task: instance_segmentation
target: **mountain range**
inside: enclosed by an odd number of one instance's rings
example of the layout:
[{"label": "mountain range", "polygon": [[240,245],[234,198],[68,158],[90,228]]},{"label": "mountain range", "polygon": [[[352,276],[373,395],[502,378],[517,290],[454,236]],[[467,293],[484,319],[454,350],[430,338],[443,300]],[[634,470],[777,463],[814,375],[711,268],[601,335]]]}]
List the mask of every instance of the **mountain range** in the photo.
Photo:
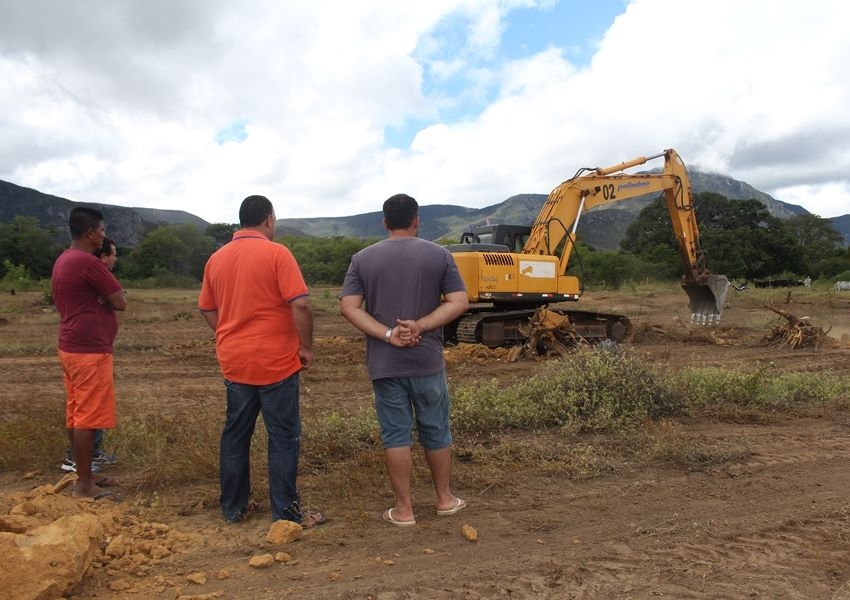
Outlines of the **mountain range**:
[{"label": "mountain range", "polygon": [[64,243],[71,241],[67,225],[69,212],[73,207],[82,204],[93,207],[102,212],[109,228],[108,235],[121,247],[134,247],[152,230],[164,224],[178,225],[185,223],[191,223],[202,229],[206,228],[209,224],[201,218],[184,211],[140,208],[132,208],[88,202],[77,202],[48,194],[0,180],[0,223],[12,222],[16,216],[36,218],[41,227],[54,230],[58,241]]},{"label": "mountain range", "polygon": [[[109,234],[121,248],[135,247],[152,229],[165,224],[175,225],[192,224],[204,230],[210,223],[186,211],[123,207],[89,202],[82,203],[44,193],[0,180],[0,223],[11,222],[16,215],[35,218],[41,226],[56,231],[57,242],[68,242],[67,220],[70,209],[79,204],[94,206],[103,213],[109,228]],[[456,205],[429,205],[420,207],[420,236],[430,240],[459,239],[461,233],[467,226],[490,223],[532,224],[548,194],[519,194],[487,207],[475,209]],[[579,236],[585,243],[600,249],[616,250],[629,225],[644,207],[655,199],[658,195],[646,195],[631,200],[598,207],[588,211],[581,219]],[[380,210],[352,216],[278,219],[277,235],[300,235],[320,237],[342,236],[363,238],[383,237],[382,214]],[[757,199],[764,203],[770,213],[780,219],[810,213],[802,207],[777,200],[745,183],[720,174],[690,170],[689,175],[693,193],[713,192],[731,199]],[[842,234],[845,244],[850,244],[850,214],[828,219],[833,227]]]}]

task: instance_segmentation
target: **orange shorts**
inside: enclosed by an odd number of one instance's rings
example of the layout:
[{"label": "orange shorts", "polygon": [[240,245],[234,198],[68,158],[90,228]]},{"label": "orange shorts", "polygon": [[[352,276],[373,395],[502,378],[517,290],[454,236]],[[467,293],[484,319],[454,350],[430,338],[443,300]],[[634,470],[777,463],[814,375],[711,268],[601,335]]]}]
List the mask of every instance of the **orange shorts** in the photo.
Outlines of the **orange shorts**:
[{"label": "orange shorts", "polygon": [[113,372],[113,355],[108,353],[92,354],[69,353],[59,350],[59,356],[63,371],[63,379],[67,395],[66,408],[66,426],[70,429],[107,429],[114,428],[116,424],[116,405]]}]

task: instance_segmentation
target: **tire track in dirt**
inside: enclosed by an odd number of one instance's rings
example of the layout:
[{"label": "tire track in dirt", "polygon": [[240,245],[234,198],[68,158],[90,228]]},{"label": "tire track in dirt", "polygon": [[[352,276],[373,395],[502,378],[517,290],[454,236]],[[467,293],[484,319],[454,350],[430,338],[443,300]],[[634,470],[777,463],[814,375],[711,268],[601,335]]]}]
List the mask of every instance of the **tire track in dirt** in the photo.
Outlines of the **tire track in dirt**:
[{"label": "tire track in dirt", "polygon": [[[843,427],[833,423],[820,422],[802,432],[795,428],[766,430],[760,426],[734,428],[732,439],[742,436],[754,451],[744,460],[710,470],[704,475],[725,474],[729,485],[712,485],[705,495],[738,505],[737,512],[724,505],[707,511],[697,506],[691,513],[702,517],[689,524],[680,519],[665,527],[643,528],[644,535],[630,545],[614,544],[609,548],[620,559],[614,563],[607,557],[585,557],[581,564],[593,576],[583,575],[579,590],[569,597],[643,597],[662,595],[680,598],[754,597],[773,598],[830,598],[847,577],[847,552],[850,547],[850,508],[845,498],[827,490],[825,494],[810,493],[807,498],[803,474],[818,470],[821,479],[832,477],[830,470],[846,471],[850,456]],[[787,518],[788,504],[769,498],[752,497],[755,489],[782,499],[780,490],[799,489],[797,504],[791,503],[799,518]],[[815,491],[824,485],[819,479],[810,477],[808,481]],[[643,581],[640,586],[622,587],[624,581]],[[806,581],[807,574],[821,573],[814,581]],[[727,515],[721,523],[716,519],[720,513]]]},{"label": "tire track in dirt", "polygon": [[833,422],[817,432],[792,433],[774,430],[766,430],[761,426],[754,426],[741,431],[740,434],[748,446],[757,447],[757,451],[750,452],[746,459],[718,466],[714,470],[726,473],[732,477],[767,469],[837,460],[850,460],[850,446],[847,442],[849,432],[845,426],[837,422]]},{"label": "tire track in dirt", "polygon": [[657,539],[647,547],[643,545],[609,544],[605,555],[587,556],[565,563],[562,575],[548,588],[554,595],[557,589],[563,590],[565,598],[645,598],[657,596],[679,598],[830,598],[845,580],[850,521],[846,509],[838,512],[829,512],[802,520],[788,521],[766,529],[708,538],[702,543],[684,542],[678,534]]}]

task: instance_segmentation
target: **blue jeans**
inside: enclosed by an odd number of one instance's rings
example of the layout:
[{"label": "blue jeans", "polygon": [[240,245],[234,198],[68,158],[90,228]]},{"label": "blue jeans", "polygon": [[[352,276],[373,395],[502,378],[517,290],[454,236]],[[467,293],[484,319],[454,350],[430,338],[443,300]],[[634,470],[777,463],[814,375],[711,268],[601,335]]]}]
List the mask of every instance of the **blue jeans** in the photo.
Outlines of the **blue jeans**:
[{"label": "blue jeans", "polygon": [[264,386],[258,386],[225,381],[227,396],[226,422],[221,436],[220,449],[220,479],[221,491],[220,502],[224,518],[230,522],[242,521],[247,514],[251,491],[250,470],[250,445],[258,415],[261,410],[268,435],[268,463],[271,512],[273,520],[284,519],[301,523],[302,517],[296,485],[301,429],[299,399],[299,377],[297,373],[282,381]]}]

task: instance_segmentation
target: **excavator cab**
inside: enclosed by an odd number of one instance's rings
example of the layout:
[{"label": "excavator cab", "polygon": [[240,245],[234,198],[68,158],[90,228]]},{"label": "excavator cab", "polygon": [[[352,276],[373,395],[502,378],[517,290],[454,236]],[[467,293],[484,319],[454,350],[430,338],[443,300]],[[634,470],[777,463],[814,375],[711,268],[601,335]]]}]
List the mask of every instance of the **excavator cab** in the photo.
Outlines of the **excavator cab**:
[{"label": "excavator cab", "polygon": [[531,232],[531,226],[497,224],[499,225],[480,225],[472,227],[463,232],[460,240],[461,244],[492,244],[505,246],[506,251],[516,253],[521,252]]},{"label": "excavator cab", "polygon": [[682,286],[689,298],[689,305],[692,313],[691,321],[700,325],[714,325],[719,323],[725,304],[730,282],[725,275],[704,274],[699,281],[683,281]]}]

